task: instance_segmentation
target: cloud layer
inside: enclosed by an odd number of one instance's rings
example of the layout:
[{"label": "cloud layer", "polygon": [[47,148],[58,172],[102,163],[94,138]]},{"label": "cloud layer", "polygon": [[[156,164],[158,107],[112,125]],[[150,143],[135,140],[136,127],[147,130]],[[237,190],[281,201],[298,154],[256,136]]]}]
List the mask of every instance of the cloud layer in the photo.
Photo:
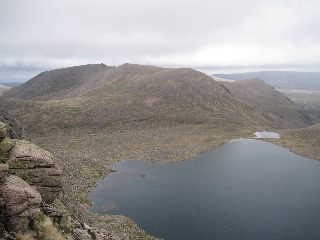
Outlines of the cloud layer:
[{"label": "cloud layer", "polygon": [[37,69],[62,67],[82,64],[103,62],[108,65],[118,65],[126,62],[176,67],[217,68],[227,69],[233,66],[239,68],[259,68],[259,66],[297,66],[303,69],[320,69],[320,1],[316,0],[238,0],[201,0],[197,1],[167,0],[93,0],[89,1],[79,0],[57,0],[53,1],[29,0],[2,0],[0,4],[0,71],[8,66],[19,68],[19,66],[29,66]]}]

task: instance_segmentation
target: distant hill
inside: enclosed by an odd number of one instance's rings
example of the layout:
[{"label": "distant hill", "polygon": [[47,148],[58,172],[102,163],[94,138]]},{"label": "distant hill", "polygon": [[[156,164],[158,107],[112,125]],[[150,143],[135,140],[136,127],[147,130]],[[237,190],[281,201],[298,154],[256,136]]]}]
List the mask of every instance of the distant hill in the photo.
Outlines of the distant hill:
[{"label": "distant hill", "polygon": [[66,68],[43,72],[26,82],[17,87],[14,88],[3,96],[8,97],[12,97],[21,99],[38,100],[42,100],[59,99],[75,97],[97,88],[107,75],[108,71],[113,68],[102,64],[91,64],[93,65],[88,65]]},{"label": "distant hill", "polygon": [[11,89],[11,87],[0,85],[0,96],[3,95],[3,94]]},{"label": "distant hill", "polygon": [[291,90],[320,90],[320,72],[303,72],[281,71],[263,71],[259,72],[238,73],[232,74],[214,74],[214,76],[232,80],[237,80],[235,81],[253,78],[260,78],[268,84],[278,89]]},{"label": "distant hill", "polygon": [[320,123],[320,91],[297,90],[296,90],[281,90],[282,93],[289,98],[302,109],[303,109],[307,112],[311,119],[314,123]]},{"label": "distant hill", "polygon": [[[304,127],[311,124],[310,120],[289,100],[280,93],[260,80],[250,80],[238,82],[217,82],[213,78],[192,69],[181,69],[163,68],[131,64],[125,64],[118,67],[109,67],[101,64],[72,67],[49,71],[42,73],[23,84],[7,92],[2,96],[22,100],[43,101],[44,103],[19,102],[19,104],[29,104],[18,111],[38,112],[35,117],[39,120],[43,119],[47,124],[57,122],[62,126],[88,126],[92,124],[99,126],[126,124],[144,124],[148,123],[165,124],[212,124],[233,125],[246,124],[258,126],[269,125],[276,128],[297,127]],[[27,109],[37,106],[38,110]],[[61,100],[58,102],[53,102],[49,100]]]},{"label": "distant hill", "polygon": [[24,82],[14,82],[0,81],[0,85],[10,87],[15,87],[20,85]]},{"label": "distant hill", "polygon": [[[6,97],[30,101],[26,102],[18,101],[21,106],[20,113],[25,110],[29,112],[26,116],[30,116],[30,112],[38,112],[35,117],[39,120],[44,118],[47,123],[59,122],[61,126],[85,126],[96,125],[100,126],[126,124],[144,124],[153,122],[157,124],[200,124],[204,123],[225,124],[262,124],[254,114],[247,110],[237,101],[217,82],[207,75],[192,69],[181,69],[163,68],[130,64],[124,64],[116,68],[100,65],[88,65],[54,70],[42,73],[18,87],[12,89],[3,95]],[[44,102],[30,103],[35,100]],[[38,108],[38,110],[33,110],[29,108]],[[60,100],[55,102],[49,100]]]},{"label": "distant hill", "polygon": [[306,113],[300,110],[290,99],[286,97],[281,93],[260,79],[256,78],[233,82],[221,82],[232,95],[242,103],[244,104],[252,111],[271,125],[277,126],[281,128],[298,128],[308,126],[310,126],[312,123],[309,117]]}]

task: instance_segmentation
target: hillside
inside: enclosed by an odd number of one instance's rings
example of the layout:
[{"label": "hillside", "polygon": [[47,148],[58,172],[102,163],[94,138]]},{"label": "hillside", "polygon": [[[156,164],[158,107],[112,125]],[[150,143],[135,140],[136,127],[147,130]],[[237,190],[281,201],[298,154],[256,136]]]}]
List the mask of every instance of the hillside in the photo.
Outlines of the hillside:
[{"label": "hillside", "polygon": [[219,82],[229,90],[232,95],[242,103],[244,104],[258,116],[266,121],[267,123],[276,128],[299,128],[303,127],[310,126],[312,123],[309,117],[295,105],[292,101],[276,90],[272,87],[268,85],[258,78],[243,80],[236,82]]},{"label": "hillside", "polygon": [[320,91],[297,90],[296,90],[281,90],[282,93],[289,98],[297,105],[306,112],[307,112],[314,124],[315,123],[320,123]]},{"label": "hillside", "polygon": [[262,71],[260,72],[237,73],[231,74],[213,74],[216,76],[227,79],[234,80],[241,80],[253,78],[260,78],[268,84],[272,86],[277,89],[292,90],[320,90],[320,72],[304,72],[282,71]]},{"label": "hillside", "polygon": [[[209,76],[191,69],[174,69],[125,64],[116,68],[112,68],[98,65],[91,65],[55,70],[41,74],[22,85],[7,92],[4,96],[24,100],[19,102],[13,100],[8,104],[9,108],[14,101],[16,106],[21,106],[20,113],[23,114],[26,124],[34,125],[34,122],[41,122],[45,125],[46,129],[55,127],[66,128],[81,126],[92,127],[103,127],[112,125],[124,127],[129,124],[131,126],[149,124],[153,123],[158,125],[179,124],[189,124],[222,123],[226,125],[235,124],[260,124],[258,119],[250,111],[246,110],[218,83]],[[38,131],[42,129],[37,126],[30,126],[30,131]],[[63,77],[74,72],[76,76],[70,75],[67,79]],[[40,102],[32,102],[35,100],[43,100]],[[78,75],[83,71],[84,75]],[[31,113],[37,113],[34,117]],[[87,73],[85,69],[91,70]],[[63,76],[61,79],[56,76]],[[30,117],[30,121],[26,121]]]},{"label": "hillside", "polygon": [[11,87],[0,85],[0,96],[4,95],[3,94],[11,89]]},{"label": "hillside", "polygon": [[26,82],[14,88],[3,96],[7,97],[11,97],[28,100],[47,100],[69,98],[78,96],[99,87],[99,85],[104,78],[112,68],[103,64],[95,64],[90,65],[86,65],[66,68],[43,72]]}]

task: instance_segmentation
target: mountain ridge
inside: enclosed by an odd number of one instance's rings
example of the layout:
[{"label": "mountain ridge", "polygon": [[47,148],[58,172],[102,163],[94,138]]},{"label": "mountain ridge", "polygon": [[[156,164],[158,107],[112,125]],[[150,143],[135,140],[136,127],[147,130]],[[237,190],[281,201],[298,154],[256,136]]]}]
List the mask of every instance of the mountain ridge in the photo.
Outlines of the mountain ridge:
[{"label": "mountain ridge", "polygon": [[277,126],[281,128],[297,128],[306,127],[312,125],[310,117],[293,103],[291,100],[273,87],[267,84],[262,80],[258,78],[253,78],[251,79],[242,80],[235,82],[220,82],[220,84],[224,85],[230,92],[234,97],[244,104],[258,116],[262,118],[270,124],[275,127]]},{"label": "mountain ridge", "polygon": [[277,89],[288,90],[320,90],[320,72],[306,72],[284,71],[262,71],[258,72],[235,73],[229,74],[212,74],[215,76],[227,79],[239,81],[240,80],[248,79],[257,77],[261,79],[270,85]]},{"label": "mountain ridge", "polygon": [[[10,97],[28,100],[38,100],[42,101],[49,100],[54,100],[75,97],[87,92],[86,88],[90,90],[99,86],[99,82],[109,70],[113,68],[102,64],[89,64],[85,65],[65,68],[42,72],[28,81],[16,87],[12,88],[10,92],[5,93],[4,97]],[[90,79],[90,81],[86,80]]]},{"label": "mountain ridge", "polygon": [[[48,88],[38,86],[48,85],[52,87],[51,79],[56,83],[62,82],[56,76],[64,76],[70,72],[77,71],[79,67],[68,68],[58,70],[58,75],[55,70],[41,74],[29,81],[25,84],[11,90],[3,97],[14,97],[23,101],[15,101],[19,105],[25,105],[34,108],[45,110],[43,114],[37,116],[38,122],[51,112],[64,112],[73,116],[73,121],[63,125],[72,125],[78,121],[82,125],[89,125],[89,122],[99,125],[137,123],[155,122],[164,124],[173,123],[188,123],[223,122],[238,123],[242,124],[248,121],[253,122],[257,120],[251,113],[241,108],[240,104],[218,83],[205,74],[192,69],[176,69],[130,64],[124,64],[115,68],[106,68],[100,65],[90,66],[80,66],[81,72],[88,68],[100,71],[97,75],[94,71],[87,73],[82,79],[88,76],[98,76],[98,78],[91,78],[84,81],[71,77],[71,84],[67,84],[69,91],[62,90],[63,87],[50,88],[50,95],[45,96]],[[60,122],[66,122],[66,118],[61,117]],[[91,86],[82,92],[83,87]],[[34,105],[30,101],[37,101]],[[48,77],[53,73],[53,78]],[[12,100],[8,105],[16,100]]]},{"label": "mountain ridge", "polygon": [[[39,107],[48,111],[57,112],[54,108],[58,107],[73,115],[80,125],[88,125],[89,121],[100,126],[119,123],[127,124],[152,122],[163,123],[189,123],[194,124],[211,123],[269,125],[275,128],[288,128],[305,127],[311,125],[311,120],[287,98],[273,88],[257,78],[234,82],[217,82],[212,77],[192,69],[184,68],[165,68],[127,63],[116,67],[110,67],[103,64],[84,65],[48,71],[41,73],[24,84],[8,91],[3,96],[7,98],[15,98],[23,100],[42,101],[44,106]],[[44,118],[44,113],[37,117]],[[64,118],[59,122],[67,122]],[[70,125],[73,123],[65,123],[64,125]],[[285,107],[280,107],[285,103]]]}]

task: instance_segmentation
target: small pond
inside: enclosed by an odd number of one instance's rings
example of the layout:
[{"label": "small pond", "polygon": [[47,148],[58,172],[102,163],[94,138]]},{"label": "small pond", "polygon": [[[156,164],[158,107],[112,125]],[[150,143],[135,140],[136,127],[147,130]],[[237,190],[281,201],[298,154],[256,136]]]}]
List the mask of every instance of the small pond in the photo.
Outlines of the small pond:
[{"label": "small pond", "polygon": [[254,134],[257,136],[253,138],[268,138],[279,139],[280,137],[281,136],[277,133],[273,132],[262,131],[264,132],[257,132]]},{"label": "small pond", "polygon": [[137,160],[127,160],[116,163],[110,166],[121,171],[113,173],[98,181],[98,186],[90,190],[89,199],[95,203],[89,210],[93,212],[124,215],[130,218],[149,234],[169,240],[192,240],[196,239],[211,240],[235,239],[239,240],[256,239],[263,240],[288,239],[292,240],[311,239],[320,239],[320,162],[293,154],[289,150],[263,141],[251,139],[240,139],[230,141],[211,151],[200,155],[196,158],[182,162],[177,162],[161,164],[154,164]]}]

